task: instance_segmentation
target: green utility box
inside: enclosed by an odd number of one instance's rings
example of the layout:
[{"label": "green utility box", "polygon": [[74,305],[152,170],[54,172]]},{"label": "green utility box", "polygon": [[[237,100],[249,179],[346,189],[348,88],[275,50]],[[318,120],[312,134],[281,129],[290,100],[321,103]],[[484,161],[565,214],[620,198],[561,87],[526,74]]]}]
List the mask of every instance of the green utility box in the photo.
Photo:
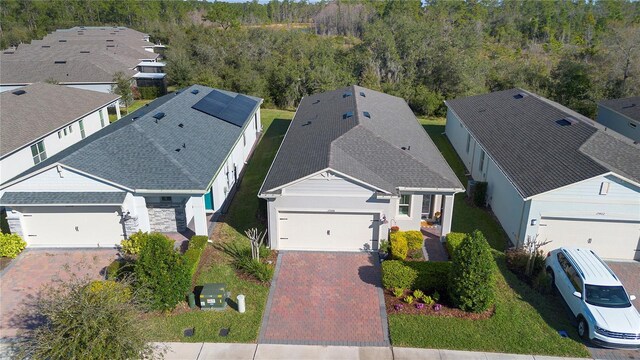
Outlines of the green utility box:
[{"label": "green utility box", "polygon": [[221,283],[212,283],[204,285],[200,294],[199,299],[200,308],[204,310],[224,310],[227,305],[227,299],[229,295],[226,291],[225,284]]}]

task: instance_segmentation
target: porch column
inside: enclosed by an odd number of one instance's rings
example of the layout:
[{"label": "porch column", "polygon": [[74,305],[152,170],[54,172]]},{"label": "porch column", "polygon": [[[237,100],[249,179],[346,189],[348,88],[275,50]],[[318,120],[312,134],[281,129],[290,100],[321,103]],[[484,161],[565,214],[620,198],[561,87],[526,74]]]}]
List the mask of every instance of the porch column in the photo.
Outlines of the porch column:
[{"label": "porch column", "polygon": [[200,235],[209,236],[208,231],[206,214],[204,200],[203,196],[195,196],[187,203],[191,203],[193,211],[193,220],[195,235]]},{"label": "porch column", "polygon": [[441,222],[442,226],[441,231],[441,242],[445,241],[447,235],[451,230],[451,226],[453,210],[454,200],[454,195],[443,195],[443,199],[444,203],[443,212],[441,215]]}]

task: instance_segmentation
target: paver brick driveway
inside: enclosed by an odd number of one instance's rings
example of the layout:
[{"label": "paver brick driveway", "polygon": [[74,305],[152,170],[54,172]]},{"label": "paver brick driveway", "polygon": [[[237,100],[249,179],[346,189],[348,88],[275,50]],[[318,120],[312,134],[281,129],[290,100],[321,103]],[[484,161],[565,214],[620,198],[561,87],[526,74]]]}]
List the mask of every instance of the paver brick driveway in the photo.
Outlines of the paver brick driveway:
[{"label": "paver brick driveway", "polygon": [[366,253],[294,252],[280,252],[279,259],[261,329],[259,343],[382,346],[389,346],[386,315],[381,285],[381,273],[377,256]]},{"label": "paver brick driveway", "polygon": [[20,320],[19,316],[24,304],[32,300],[44,284],[51,284],[57,280],[69,280],[73,274],[82,278],[86,276],[97,279],[104,277],[100,272],[116,258],[116,250],[110,249],[75,249],[37,250],[27,249],[4,270],[0,278],[0,338],[14,337],[24,325]]}]

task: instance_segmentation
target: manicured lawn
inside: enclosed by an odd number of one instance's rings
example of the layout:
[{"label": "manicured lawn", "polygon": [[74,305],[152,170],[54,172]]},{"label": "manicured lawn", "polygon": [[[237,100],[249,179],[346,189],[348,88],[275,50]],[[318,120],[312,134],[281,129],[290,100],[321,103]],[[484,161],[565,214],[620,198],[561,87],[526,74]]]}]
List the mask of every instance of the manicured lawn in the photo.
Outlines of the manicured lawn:
[{"label": "manicured lawn", "polygon": [[[132,112],[149,103],[153,101],[154,100],[135,100],[128,108],[128,113],[127,110],[123,107],[121,107],[121,116],[123,117]],[[116,115],[114,114],[109,114],[109,120],[111,123],[116,121]]]},{"label": "manicured lawn", "polygon": [[[542,296],[520,281],[506,267],[502,252],[507,244],[507,238],[500,226],[488,212],[468,205],[464,200],[464,194],[459,194],[455,200],[452,231],[465,232],[480,229],[493,247],[497,265],[497,295],[495,315],[486,320],[474,320],[390,314],[389,319],[390,335],[394,346],[438,348],[531,354],[586,357],[589,353],[579,340],[575,328],[569,320],[560,298],[556,297]],[[444,135],[444,119],[431,119],[421,121],[427,131],[465,186],[464,167],[453,149]],[[557,334],[557,330],[567,330],[572,338],[566,340]]]},{"label": "manicured lawn", "polygon": [[[199,285],[212,282],[221,282],[226,284],[228,290],[232,292],[231,298],[234,302],[238,294],[244,294],[246,298],[246,314],[241,314],[231,308],[222,312],[210,311],[189,311],[175,315],[159,315],[149,319],[153,338],[158,341],[211,342],[255,342],[259,333],[262,316],[269,292],[269,287],[240,277],[229,263],[229,258],[218,250],[209,245],[203,256],[201,269],[196,282]],[[266,213],[259,215],[261,207],[257,193],[289,125],[289,121],[293,116],[293,112],[273,110],[262,110],[261,116],[264,135],[248,164],[240,187],[220,228],[213,240],[214,242],[245,241],[244,230],[254,227],[265,228],[261,221]],[[183,336],[183,329],[196,327],[195,336],[187,338]],[[219,337],[220,328],[230,328],[228,337]]]}]

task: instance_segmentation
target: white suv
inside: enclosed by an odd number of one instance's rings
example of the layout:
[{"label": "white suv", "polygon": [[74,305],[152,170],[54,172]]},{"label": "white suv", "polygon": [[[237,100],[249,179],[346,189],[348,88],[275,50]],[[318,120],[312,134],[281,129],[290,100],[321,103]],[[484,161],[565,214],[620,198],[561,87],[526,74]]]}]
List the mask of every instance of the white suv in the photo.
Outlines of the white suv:
[{"label": "white suv", "polygon": [[582,337],[604,347],[617,348],[640,348],[640,315],[631,302],[636,296],[629,296],[617,277],[611,269],[591,250],[582,248],[560,248],[550,252],[547,256],[545,263],[546,271],[551,277],[553,283],[566,302],[578,321],[578,333]]}]

